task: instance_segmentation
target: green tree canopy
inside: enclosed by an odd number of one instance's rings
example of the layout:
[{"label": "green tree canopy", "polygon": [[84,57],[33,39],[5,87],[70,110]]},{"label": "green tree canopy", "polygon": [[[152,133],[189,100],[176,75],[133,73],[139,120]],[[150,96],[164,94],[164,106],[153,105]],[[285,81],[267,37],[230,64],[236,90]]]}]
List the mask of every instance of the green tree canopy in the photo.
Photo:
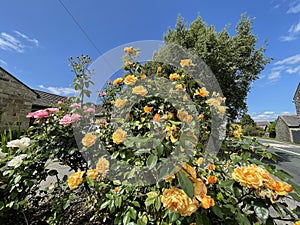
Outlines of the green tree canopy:
[{"label": "green tree canopy", "polygon": [[242,126],[243,127],[247,125],[252,126],[250,127],[255,127],[256,125],[256,124],[249,114],[244,114],[242,117],[240,122]]},{"label": "green tree canopy", "polygon": [[227,99],[225,104],[229,107],[228,111],[231,120],[241,117],[247,110],[246,99],[251,83],[258,78],[258,75],[272,59],[264,57],[265,49],[265,44],[260,47],[256,47],[258,39],[252,32],[252,26],[253,20],[247,17],[243,14],[236,27],[236,35],[231,35],[228,31],[227,25],[222,31],[217,32],[214,26],[207,26],[199,16],[188,28],[181,17],[179,17],[176,26],[174,30],[170,28],[164,36],[164,40],[168,43],[174,43],[190,50],[202,59],[210,68],[215,75],[219,83],[224,95]]}]

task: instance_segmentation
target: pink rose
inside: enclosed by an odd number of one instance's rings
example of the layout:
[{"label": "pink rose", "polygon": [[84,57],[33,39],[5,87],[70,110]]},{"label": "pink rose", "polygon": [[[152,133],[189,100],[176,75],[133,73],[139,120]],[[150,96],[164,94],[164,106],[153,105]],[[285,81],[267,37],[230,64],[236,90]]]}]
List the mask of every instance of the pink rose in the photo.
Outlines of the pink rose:
[{"label": "pink rose", "polygon": [[77,113],[73,113],[71,117],[72,122],[76,121],[81,119],[82,116],[81,115]]},{"label": "pink rose", "polygon": [[59,112],[59,109],[57,108],[49,108],[45,109],[45,110],[51,113],[54,113],[55,114]]},{"label": "pink rose", "polygon": [[101,96],[103,97],[106,96],[106,92],[101,92]]},{"label": "pink rose", "polygon": [[58,101],[57,103],[58,105],[62,105],[64,103],[62,101]]},{"label": "pink rose", "polygon": [[64,115],[64,116],[60,121],[59,123],[64,126],[66,126],[72,123],[72,119],[70,114],[68,114]]},{"label": "pink rose", "polygon": [[95,109],[93,108],[87,108],[85,111],[89,113],[95,113]]},{"label": "pink rose", "polygon": [[75,103],[74,103],[69,106],[72,108],[80,108],[81,106],[81,104]]}]

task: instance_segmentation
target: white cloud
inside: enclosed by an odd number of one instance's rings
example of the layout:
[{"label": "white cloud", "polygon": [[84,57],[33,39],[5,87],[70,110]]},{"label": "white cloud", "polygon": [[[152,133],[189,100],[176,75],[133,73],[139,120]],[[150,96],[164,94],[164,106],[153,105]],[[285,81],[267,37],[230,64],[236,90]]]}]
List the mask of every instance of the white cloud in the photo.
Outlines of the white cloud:
[{"label": "white cloud", "polygon": [[279,65],[290,64],[288,65],[296,64],[300,62],[300,54],[296,54],[296,55],[286,58],[275,63],[273,64],[275,65]]},{"label": "white cloud", "polygon": [[5,63],[5,61],[0,59],[0,66],[7,66],[8,65],[6,61]]},{"label": "white cloud", "polygon": [[300,1],[299,0],[294,2],[293,3],[289,8],[287,12],[288,13],[293,13],[294,14],[300,12]]},{"label": "white cloud", "polygon": [[274,63],[270,73],[265,76],[272,82],[279,80],[283,73],[284,74],[300,74],[300,54],[296,54],[296,55],[291,56],[281,60]]},{"label": "white cloud", "polygon": [[14,35],[3,32],[0,33],[0,49],[7,51],[14,51],[19,53],[23,53],[25,50],[25,48],[35,46],[35,47],[39,46],[39,42],[38,40],[34,38],[30,38],[26,35],[18,31],[14,31]]},{"label": "white cloud", "polygon": [[291,26],[288,31],[288,35],[280,37],[280,40],[285,42],[292,41],[297,39],[297,36],[300,32],[300,22],[299,22],[296,24]]},{"label": "white cloud", "polygon": [[256,121],[274,121],[278,116],[275,112],[269,111],[264,111],[262,112],[254,112],[250,114],[253,120]]},{"label": "white cloud", "polygon": [[73,88],[65,87],[46,87],[43,85],[39,85],[39,89],[40,88],[44,90],[47,90],[49,92],[57,95],[68,96],[72,95],[77,94],[77,90],[76,92]]},{"label": "white cloud", "polygon": [[278,117],[280,115],[286,115],[295,114],[290,112],[285,111],[285,112],[278,113],[271,111],[263,111],[261,112],[256,112],[250,113],[250,115],[254,121],[258,122],[259,121],[275,121]]},{"label": "white cloud", "polygon": [[268,75],[268,79],[271,80],[276,80],[280,78],[281,73],[278,71],[274,71],[272,72]]},{"label": "white cloud", "polygon": [[14,31],[17,35],[21,37],[27,41],[32,43],[36,46],[39,46],[39,41],[38,40],[34,38],[30,38],[26,35],[18,31]]}]

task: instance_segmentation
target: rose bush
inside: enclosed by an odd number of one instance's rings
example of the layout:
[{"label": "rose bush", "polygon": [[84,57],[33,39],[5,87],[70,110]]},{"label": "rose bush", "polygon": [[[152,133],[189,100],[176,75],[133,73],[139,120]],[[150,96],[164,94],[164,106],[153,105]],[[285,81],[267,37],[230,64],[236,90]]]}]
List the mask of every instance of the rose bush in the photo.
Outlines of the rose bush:
[{"label": "rose bush", "polygon": [[[1,159],[1,187],[0,216],[5,219],[5,213],[12,208],[24,210],[31,207],[39,188],[39,183],[48,176],[56,176],[56,182],[43,191],[44,195],[40,195],[39,205],[46,201],[51,203],[51,213],[43,220],[50,224],[82,223],[91,224],[194,224],[276,224],[276,220],[297,222],[300,211],[300,206],[290,207],[288,200],[300,201],[300,187],[291,181],[291,176],[284,171],[276,169],[272,162],[276,157],[256,140],[243,138],[241,126],[232,123],[227,126],[226,136],[221,146],[217,156],[206,154],[210,135],[220,133],[212,130],[212,118],[216,115],[221,122],[226,114],[226,98],[215,92],[210,92],[206,87],[195,81],[184,69],[197,66],[191,59],[183,58],[180,63],[182,68],[171,67],[165,64],[155,63],[150,66],[138,63],[139,50],[129,47],[124,49],[124,76],[108,82],[104,89],[100,91],[101,109],[99,117],[95,118],[93,105],[84,102],[84,97],[90,95],[88,88],[92,83],[88,68],[90,61],[89,57],[78,57],[77,62],[70,60],[76,77],[73,81],[75,89],[80,92],[79,97],[42,111],[27,114],[35,119],[36,126],[30,127],[22,139],[8,144],[7,155]],[[47,170],[46,162],[50,159],[56,159],[74,170],[70,176],[59,179],[55,170]],[[83,207],[85,221],[77,221],[75,214],[73,220],[67,220],[66,210],[78,206]]]}]

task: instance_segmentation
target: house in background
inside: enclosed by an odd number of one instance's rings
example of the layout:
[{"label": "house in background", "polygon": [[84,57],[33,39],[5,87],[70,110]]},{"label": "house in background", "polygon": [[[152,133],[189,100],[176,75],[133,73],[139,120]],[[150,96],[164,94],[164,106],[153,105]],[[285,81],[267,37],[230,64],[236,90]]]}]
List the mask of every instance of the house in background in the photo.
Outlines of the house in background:
[{"label": "house in background", "polygon": [[29,124],[29,119],[25,117],[29,112],[48,107],[60,100],[63,101],[67,98],[65,97],[56,95],[32,89],[1,67],[0,68],[0,129],[5,129],[16,126],[18,121],[19,121],[22,129],[26,129]]},{"label": "house in background", "polygon": [[267,131],[268,127],[269,127],[270,123],[269,121],[257,121],[259,122],[255,122],[257,127],[261,128],[263,131]]},{"label": "house in background", "polygon": [[276,138],[280,140],[296,143],[300,144],[300,83],[299,83],[293,99],[295,104],[296,110],[297,115],[280,115],[277,120],[275,130],[276,128]]}]

